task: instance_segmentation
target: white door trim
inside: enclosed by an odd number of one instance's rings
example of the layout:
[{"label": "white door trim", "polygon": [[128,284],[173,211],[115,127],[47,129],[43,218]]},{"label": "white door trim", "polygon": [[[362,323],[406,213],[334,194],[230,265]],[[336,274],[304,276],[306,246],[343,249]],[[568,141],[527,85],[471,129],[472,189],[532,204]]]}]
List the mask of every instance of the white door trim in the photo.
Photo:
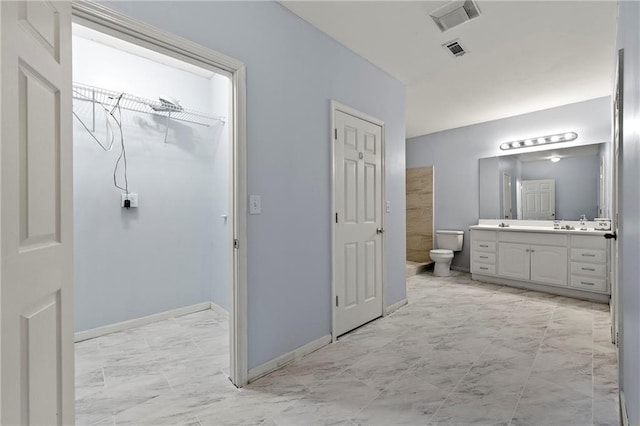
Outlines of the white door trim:
[{"label": "white door trim", "polygon": [[[386,196],[385,192],[386,188],[385,163],[386,154],[385,149],[385,125],[384,121],[331,99],[330,104],[330,135],[329,139],[331,150],[331,209],[329,213],[331,228],[331,296],[330,303],[332,315],[331,324],[331,330],[332,342],[337,342],[336,323],[336,310],[335,301],[336,297],[335,262],[335,250],[336,231],[335,214],[336,210],[335,189],[336,178],[335,161],[335,140],[334,136],[335,128],[335,116],[337,111],[339,111],[379,126],[381,127],[381,176],[382,208],[381,217],[383,229],[386,229],[386,215],[385,210]],[[387,313],[386,308],[386,247],[384,234],[383,233],[381,246],[382,256],[382,275],[381,279],[382,283],[382,310],[381,315],[386,317]]]},{"label": "white door trim", "polygon": [[247,196],[246,139],[246,68],[242,62],[165,31],[159,29],[90,1],[80,1],[74,0],[72,4],[73,17],[74,21],[88,27],[198,66],[227,74],[231,79],[233,88],[231,106],[233,118],[231,160],[232,189],[230,203],[231,239],[238,240],[238,247],[230,258],[229,267],[233,281],[231,308],[229,313],[230,323],[230,378],[237,387],[244,386],[248,381],[247,320],[247,244],[246,221]]}]

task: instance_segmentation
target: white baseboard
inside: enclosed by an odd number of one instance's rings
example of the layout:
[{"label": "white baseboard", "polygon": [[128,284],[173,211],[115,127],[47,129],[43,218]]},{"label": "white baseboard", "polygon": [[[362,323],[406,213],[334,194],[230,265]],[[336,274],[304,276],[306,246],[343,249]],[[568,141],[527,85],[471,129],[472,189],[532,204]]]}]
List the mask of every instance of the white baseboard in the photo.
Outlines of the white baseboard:
[{"label": "white baseboard", "polygon": [[316,340],[310,342],[294,350],[282,355],[256,367],[249,370],[248,377],[249,382],[254,381],[280,368],[289,363],[313,352],[329,344],[332,341],[330,333]]},{"label": "white baseboard", "polygon": [[221,307],[215,305],[217,309],[213,309],[213,302],[203,302],[196,304],[171,310],[113,324],[75,333],[74,341],[77,342],[128,329],[141,326],[171,318],[180,316],[209,309],[215,310],[219,309],[225,312]]},{"label": "white baseboard", "polygon": [[402,307],[408,304],[408,300],[409,299],[405,298],[385,308],[385,315],[388,315],[392,313]]},{"label": "white baseboard", "polygon": [[622,426],[629,426],[629,422],[626,405],[626,401],[623,390],[622,392],[621,390],[619,393],[620,408],[621,422]]},{"label": "white baseboard", "polygon": [[228,320],[229,319],[229,315],[228,311],[220,306],[213,302],[210,302],[210,309],[212,310],[223,317]]}]

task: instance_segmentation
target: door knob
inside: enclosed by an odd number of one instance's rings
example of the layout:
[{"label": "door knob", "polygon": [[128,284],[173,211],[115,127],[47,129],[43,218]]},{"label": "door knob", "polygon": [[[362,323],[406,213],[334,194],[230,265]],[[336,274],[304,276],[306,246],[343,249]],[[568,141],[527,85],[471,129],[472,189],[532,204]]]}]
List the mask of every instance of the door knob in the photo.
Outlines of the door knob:
[{"label": "door knob", "polygon": [[385,228],[377,228],[376,231],[377,234],[383,234],[385,232],[384,229]]}]

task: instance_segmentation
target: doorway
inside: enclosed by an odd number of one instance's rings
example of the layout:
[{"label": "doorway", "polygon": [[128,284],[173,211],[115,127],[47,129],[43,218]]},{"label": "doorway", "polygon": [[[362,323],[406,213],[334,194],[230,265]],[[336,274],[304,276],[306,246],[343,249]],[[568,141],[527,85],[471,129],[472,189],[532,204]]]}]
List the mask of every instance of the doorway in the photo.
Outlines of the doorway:
[{"label": "doorway", "polygon": [[229,262],[233,257],[233,217],[229,218],[231,197],[229,112],[231,82],[228,73],[199,67],[74,23],[73,30],[74,202],[74,300],[76,339],[76,422],[87,425],[115,417],[136,421],[141,405],[151,398],[192,395],[200,389],[234,392],[228,378],[230,361],[229,312],[232,277]]},{"label": "doorway", "polygon": [[406,169],[406,277],[414,276],[423,272],[433,263],[428,253],[435,247],[434,242],[433,212],[434,188],[434,166],[427,166]]},{"label": "doorway", "polygon": [[332,212],[333,244],[332,256],[333,284],[332,310],[333,314],[333,339],[370,321],[383,315],[384,261],[384,216],[383,212],[384,186],[384,123],[376,119],[351,108],[332,102],[331,109],[333,132],[332,148],[333,166],[333,208]]},{"label": "doorway", "polygon": [[502,217],[505,219],[512,219],[512,192],[511,177],[508,173],[503,173],[502,184],[502,192],[503,208]]},{"label": "doorway", "polygon": [[[246,325],[246,142],[245,69],[242,63],[89,2],[7,2],[2,4],[2,118],[19,125],[2,126],[2,227],[3,231],[2,272],[2,382],[3,396],[2,422],[10,424],[70,424],[74,422],[73,289],[73,260],[72,103],[71,34],[72,17],[76,23],[209,70],[226,72],[231,80],[229,126],[230,175],[229,225],[233,247],[228,263],[229,274],[233,283],[229,306],[230,352],[229,377],[239,387],[247,382]],[[135,201],[132,197],[121,201],[132,208]],[[132,196],[125,183],[125,195]]]}]

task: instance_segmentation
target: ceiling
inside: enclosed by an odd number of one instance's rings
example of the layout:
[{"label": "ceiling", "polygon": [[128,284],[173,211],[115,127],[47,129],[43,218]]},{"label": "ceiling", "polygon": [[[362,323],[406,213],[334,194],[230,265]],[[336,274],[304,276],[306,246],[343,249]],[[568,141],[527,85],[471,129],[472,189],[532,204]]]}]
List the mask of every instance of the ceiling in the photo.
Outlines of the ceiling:
[{"label": "ceiling", "polygon": [[[428,15],[447,1],[282,1],[285,7],[405,84],[407,89],[406,112],[407,138],[609,95],[611,91],[617,5],[616,1],[487,1],[477,0],[481,16],[442,33]],[[441,45],[458,38],[469,53],[461,57],[455,58]]]}]

